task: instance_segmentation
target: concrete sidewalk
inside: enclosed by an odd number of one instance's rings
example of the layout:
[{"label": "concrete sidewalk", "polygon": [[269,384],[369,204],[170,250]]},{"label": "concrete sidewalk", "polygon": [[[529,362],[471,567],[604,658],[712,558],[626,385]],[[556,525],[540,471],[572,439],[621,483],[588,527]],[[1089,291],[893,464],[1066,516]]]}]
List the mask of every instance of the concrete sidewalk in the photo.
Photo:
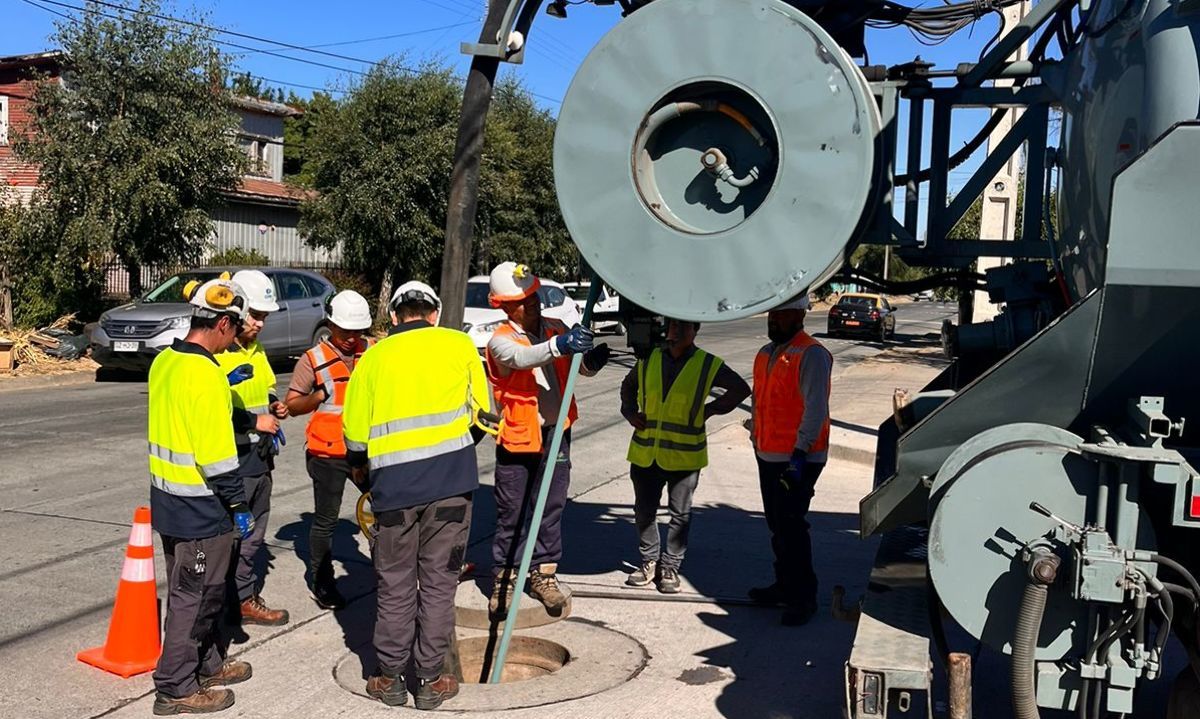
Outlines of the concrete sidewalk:
[{"label": "concrete sidewalk", "polygon": [[[632,524],[632,493],[622,446],[606,447],[613,477],[571,498],[565,518],[566,557],[560,568],[564,580],[577,591],[573,618],[623,633],[641,642],[650,660],[634,678],[608,691],[553,706],[484,713],[518,717],[645,717],[825,718],[842,716],[842,665],[848,654],[854,627],[830,615],[830,591],[837,583],[847,588],[847,603],[862,594],[876,542],[858,539],[857,504],[870,487],[875,426],[890,413],[893,389],[901,387],[916,391],[938,372],[941,364],[915,352],[894,348],[882,360],[850,368],[835,377],[833,409],[839,447],[819,482],[811,517],[821,591],[821,613],[803,629],[779,626],[779,610],[751,607],[744,602],[746,588],[771,581],[771,556],[748,435],[739,420],[711,427],[709,468],[703,473],[695,504],[689,552],[682,569],[684,591],[675,597],[623,586],[628,564],[637,562],[637,539]],[[238,703],[221,717],[384,717],[412,709],[390,709],[344,690],[335,679],[332,668],[351,651],[364,659],[351,658],[369,671],[374,602],[368,566],[349,565],[359,596],[346,611],[336,614],[315,611],[295,577],[301,574],[300,560],[294,553],[275,551],[268,591],[273,604],[293,609],[294,624],[279,629],[249,628],[250,640],[237,654],[254,665],[255,678],[235,688]],[[98,682],[120,685],[123,697],[109,711],[78,716],[149,717],[153,691],[148,675],[124,681],[103,677]],[[476,532],[470,558],[485,570],[490,563],[487,531]],[[19,712],[25,716],[72,716],[61,702],[50,701],[58,712]],[[94,671],[77,666],[71,673],[96,682]],[[588,646],[570,646],[573,656],[587,656]],[[469,686],[463,692],[477,696],[488,688]],[[477,502],[490,502],[490,490],[484,487]],[[368,549],[358,536],[363,559]]]}]

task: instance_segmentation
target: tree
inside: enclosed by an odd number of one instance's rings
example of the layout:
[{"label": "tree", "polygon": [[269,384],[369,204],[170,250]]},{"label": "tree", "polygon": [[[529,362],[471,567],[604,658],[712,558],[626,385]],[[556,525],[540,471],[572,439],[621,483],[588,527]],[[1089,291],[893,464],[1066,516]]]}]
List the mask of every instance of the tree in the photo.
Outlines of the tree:
[{"label": "tree", "polygon": [[287,104],[302,112],[299,116],[285,118],[284,124],[284,161],[283,172],[286,180],[302,187],[313,188],[313,178],[308,169],[309,154],[308,149],[313,130],[323,120],[323,116],[334,112],[337,108],[337,103],[329,93],[317,91],[309,98],[303,98],[293,93],[288,95]]},{"label": "tree", "polygon": [[[446,65],[428,64],[415,74],[390,61],[378,65],[337,104],[321,98],[304,129],[305,162],[297,179],[318,191],[301,204],[301,226],[312,246],[340,250],[348,269],[363,274],[385,299],[394,281],[412,279],[435,281],[440,276],[450,174],[463,85]],[[512,79],[500,82],[487,127],[473,253],[475,269],[482,271],[503,258],[521,261],[550,276],[571,271],[578,257],[561,220],[554,193],[552,165],[553,118],[536,106],[528,92]]]},{"label": "tree", "polygon": [[65,83],[40,82],[33,96],[30,133],[16,139],[17,154],[39,166],[41,189],[35,197],[39,234],[50,244],[42,250],[45,289],[56,308],[80,309],[99,296],[105,258],[115,255],[130,271],[135,291],[141,264],[198,262],[213,231],[208,213],[222,202],[221,192],[236,187],[247,159],[231,140],[239,122],[228,106],[229,93],[220,83],[228,64],[205,31],[159,22],[150,16],[161,11],[158,0],[142,0],[136,10],[123,11],[88,3],[86,12],[59,24],[53,41],[65,51]]}]

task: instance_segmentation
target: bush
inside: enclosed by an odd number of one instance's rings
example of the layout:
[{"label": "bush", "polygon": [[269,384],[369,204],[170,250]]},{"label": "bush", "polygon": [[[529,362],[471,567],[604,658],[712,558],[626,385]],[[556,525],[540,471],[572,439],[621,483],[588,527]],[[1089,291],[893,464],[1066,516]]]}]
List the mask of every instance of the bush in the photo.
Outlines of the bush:
[{"label": "bush", "polygon": [[266,266],[270,264],[269,258],[257,250],[234,247],[214,254],[209,260],[209,264],[220,266]]},{"label": "bush", "polygon": [[329,280],[334,286],[337,291],[350,290],[357,292],[370,302],[376,292],[371,283],[362,275],[344,270],[335,269],[331,270],[321,270],[316,270]]}]

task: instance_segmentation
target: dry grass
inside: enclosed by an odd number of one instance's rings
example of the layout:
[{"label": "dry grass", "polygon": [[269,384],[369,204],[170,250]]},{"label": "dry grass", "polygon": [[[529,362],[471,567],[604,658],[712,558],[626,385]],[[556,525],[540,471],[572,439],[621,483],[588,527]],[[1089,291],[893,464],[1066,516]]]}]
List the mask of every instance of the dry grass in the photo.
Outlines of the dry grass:
[{"label": "dry grass", "polygon": [[[94,370],[98,365],[89,358],[85,357],[77,360],[62,360],[49,356],[39,347],[31,341],[31,336],[38,334],[36,330],[13,329],[4,333],[0,336],[13,342],[15,369],[9,372],[0,372],[0,378],[5,377],[65,374],[78,371]],[[75,322],[75,315],[71,314],[60,318],[47,327],[49,329],[67,329]]]}]

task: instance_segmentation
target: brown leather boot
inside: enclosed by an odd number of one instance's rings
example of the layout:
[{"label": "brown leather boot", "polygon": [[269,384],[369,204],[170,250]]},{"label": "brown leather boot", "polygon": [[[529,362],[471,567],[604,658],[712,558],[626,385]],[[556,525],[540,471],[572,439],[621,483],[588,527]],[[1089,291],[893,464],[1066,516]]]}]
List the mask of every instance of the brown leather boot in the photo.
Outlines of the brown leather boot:
[{"label": "brown leather boot", "polygon": [[170,698],[161,694],[157,694],[152,710],[153,714],[159,716],[208,713],[223,711],[234,704],[234,693],[228,689],[219,689],[201,688],[195,693],[186,697],[178,698]]},{"label": "brown leather boot", "polygon": [[423,710],[432,710],[438,708],[443,702],[456,696],[459,691],[459,684],[455,677],[449,674],[443,674],[435,680],[418,679],[418,687],[414,696],[414,704],[416,709]]},{"label": "brown leather boot", "polygon": [[202,687],[228,686],[246,681],[252,676],[252,667],[248,662],[238,661],[227,661],[216,674],[210,676],[200,675],[199,680]]},{"label": "brown leather boot", "polygon": [[274,610],[266,605],[260,596],[257,594],[241,602],[241,618],[243,624],[254,624],[272,626],[278,626],[287,624],[290,616],[286,610]]},{"label": "brown leather boot", "polygon": [[557,564],[553,563],[539,565],[536,569],[531,570],[529,580],[531,595],[543,603],[548,610],[556,611],[560,610],[566,605],[567,597],[562,591],[556,576]]},{"label": "brown leather boot", "polygon": [[490,617],[494,619],[504,619],[513,600],[515,581],[513,577],[514,572],[510,569],[505,569],[499,574],[495,576],[493,587],[488,607]]},{"label": "brown leather boot", "polygon": [[403,706],[407,701],[407,691],[403,675],[391,675],[380,672],[368,678],[366,689],[368,695],[389,706]]}]

